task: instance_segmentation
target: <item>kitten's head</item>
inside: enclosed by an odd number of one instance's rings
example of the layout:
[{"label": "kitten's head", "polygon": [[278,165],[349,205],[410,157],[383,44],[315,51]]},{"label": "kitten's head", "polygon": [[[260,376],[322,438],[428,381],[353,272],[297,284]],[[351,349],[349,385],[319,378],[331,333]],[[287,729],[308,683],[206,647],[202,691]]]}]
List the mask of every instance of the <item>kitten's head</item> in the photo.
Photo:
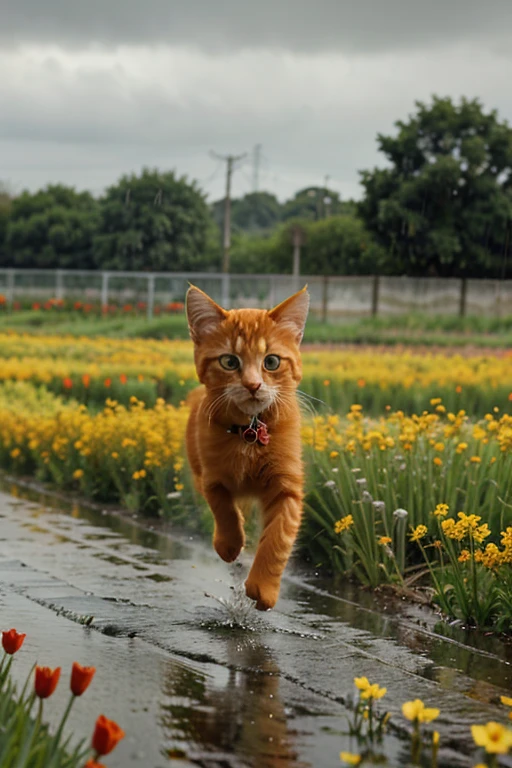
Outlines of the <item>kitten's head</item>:
[{"label": "kitten's head", "polygon": [[194,343],[196,368],[200,380],[212,394],[220,398],[218,404],[226,406],[233,405],[245,415],[252,416],[259,414],[274,405],[284,404],[293,394],[301,378],[302,373],[299,346],[303,335],[309,304],[309,295],[305,288],[271,310],[247,309],[224,310],[202,291],[193,286],[188,290],[186,306],[190,334]]}]

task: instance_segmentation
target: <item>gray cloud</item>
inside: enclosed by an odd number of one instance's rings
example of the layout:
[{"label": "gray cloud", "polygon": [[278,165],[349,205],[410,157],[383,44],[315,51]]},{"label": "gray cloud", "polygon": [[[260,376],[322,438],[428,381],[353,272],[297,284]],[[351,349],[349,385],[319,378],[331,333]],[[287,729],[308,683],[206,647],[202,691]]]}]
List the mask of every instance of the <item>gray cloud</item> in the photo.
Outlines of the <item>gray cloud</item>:
[{"label": "gray cloud", "polygon": [[110,47],[122,44],[135,45],[156,44],[190,46],[219,54],[245,49],[262,49],[308,53],[327,52],[362,52],[373,54],[383,51],[410,50],[452,42],[471,41],[480,46],[490,47],[510,39],[512,24],[512,3],[507,0],[396,0],[213,0],[71,0],[16,0],[9,3],[9,10],[1,13],[0,40],[5,48],[28,43],[58,44],[64,47],[83,47],[94,43]]}]

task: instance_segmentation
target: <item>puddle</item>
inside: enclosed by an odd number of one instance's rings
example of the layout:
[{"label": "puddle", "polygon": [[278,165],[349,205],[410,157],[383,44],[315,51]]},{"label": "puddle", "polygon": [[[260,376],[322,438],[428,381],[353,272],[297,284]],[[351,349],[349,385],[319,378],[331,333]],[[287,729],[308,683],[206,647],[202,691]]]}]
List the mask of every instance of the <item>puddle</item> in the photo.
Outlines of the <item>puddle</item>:
[{"label": "puddle", "polygon": [[[385,748],[389,766],[406,765],[405,724],[399,715],[402,701],[419,698],[442,709],[439,725],[442,747],[438,766],[472,766],[468,723],[503,718],[498,696],[512,690],[511,646],[441,623],[429,609],[324,580],[298,568],[289,570],[276,611],[257,613],[242,589],[251,556],[229,568],[216,557],[209,544],[161,528],[148,531],[126,517],[59,499],[54,504],[48,495],[17,488],[17,499],[0,494],[3,537],[0,547],[0,604],[9,603],[11,626],[33,621],[33,641],[52,654],[68,642],[81,663],[93,663],[104,670],[119,669],[119,655],[130,663],[109,685],[109,701],[120,708],[119,721],[132,723],[134,738],[108,764],[113,766],[168,765],[170,759],[185,755],[181,764],[211,766],[339,766],[339,750],[358,751],[346,732],[347,703],[353,693],[353,677],[363,675],[389,689],[384,703],[394,714]],[[50,628],[58,621],[59,636]]]}]

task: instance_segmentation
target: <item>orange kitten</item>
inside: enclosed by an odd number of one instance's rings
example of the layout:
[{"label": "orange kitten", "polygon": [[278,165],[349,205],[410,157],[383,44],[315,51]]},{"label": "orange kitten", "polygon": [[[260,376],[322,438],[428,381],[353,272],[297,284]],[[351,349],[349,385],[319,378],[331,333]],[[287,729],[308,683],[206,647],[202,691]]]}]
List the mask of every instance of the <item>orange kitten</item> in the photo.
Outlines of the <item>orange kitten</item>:
[{"label": "orange kitten", "polygon": [[193,285],[187,293],[187,316],[194,347],[195,364],[199,379],[204,386],[194,391],[190,399],[191,407],[186,439],[187,452],[197,488],[207,501],[215,518],[214,547],[223,560],[230,563],[237,558],[245,542],[244,521],[238,502],[245,498],[254,498],[262,502],[263,530],[251,570],[245,584],[246,593],[261,611],[272,608],[278,599],[281,577],[291,552],[300,525],[303,501],[303,468],[301,455],[300,414],[295,392],[302,374],[299,346],[302,338],[309,305],[309,296],[305,288],[270,311],[254,309],[225,310]]}]

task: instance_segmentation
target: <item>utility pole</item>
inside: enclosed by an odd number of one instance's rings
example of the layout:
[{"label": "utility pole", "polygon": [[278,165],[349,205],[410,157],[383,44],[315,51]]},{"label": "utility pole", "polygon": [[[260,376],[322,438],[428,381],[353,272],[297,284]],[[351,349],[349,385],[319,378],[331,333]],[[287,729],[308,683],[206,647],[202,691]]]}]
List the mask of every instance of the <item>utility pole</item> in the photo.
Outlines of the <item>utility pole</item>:
[{"label": "utility pole", "polygon": [[255,144],[253,151],[253,191],[254,193],[258,192],[259,188],[259,169],[261,157],[262,144]]},{"label": "utility pole", "polygon": [[293,247],[293,267],[292,271],[294,287],[295,292],[299,290],[300,270],[300,266],[301,248],[304,244],[305,238],[304,230],[298,225],[293,225],[291,232],[291,236]]},{"label": "utility pole", "polygon": [[328,184],[330,179],[330,175],[325,175],[324,184],[325,192],[323,201],[324,203],[324,207],[325,217],[329,219],[330,213],[330,208],[332,200],[329,194]]},{"label": "utility pole", "polygon": [[226,183],[225,204],[224,217],[223,264],[222,269],[223,273],[228,273],[230,265],[231,227],[231,182],[232,176],[237,164],[246,157],[246,153],[236,156],[231,155],[223,156],[211,151],[212,157],[226,162]]}]

